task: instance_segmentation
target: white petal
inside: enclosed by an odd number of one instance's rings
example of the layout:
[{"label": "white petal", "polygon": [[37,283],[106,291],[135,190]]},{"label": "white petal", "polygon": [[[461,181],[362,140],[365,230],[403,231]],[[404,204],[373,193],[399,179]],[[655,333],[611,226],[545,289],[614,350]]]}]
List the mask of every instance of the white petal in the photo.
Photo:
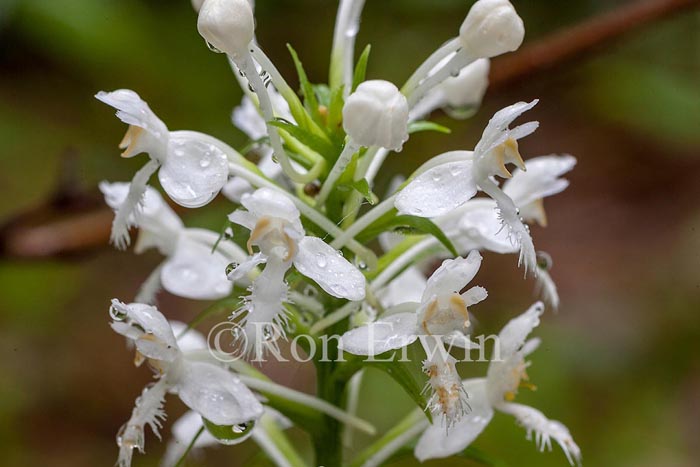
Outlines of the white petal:
[{"label": "white petal", "polygon": [[569,180],[558,178],[573,169],[576,163],[576,159],[569,155],[558,156],[550,155],[530,159],[526,161],[527,172],[517,169],[513,172],[513,177],[505,182],[503,186],[503,191],[512,198],[517,206],[524,206],[536,200],[559,193],[568,187]]},{"label": "white petal", "polygon": [[174,201],[183,206],[191,208],[203,206],[209,202],[217,195],[228,179],[228,160],[223,150],[212,142],[213,138],[204,135],[200,137],[197,132],[171,132],[171,140],[167,156],[159,172],[159,179],[163,188]]},{"label": "white petal", "polygon": [[136,92],[126,89],[120,89],[112,92],[107,92],[101,91],[96,94],[96,98],[118,110],[117,117],[125,123],[140,127],[157,137],[165,137],[167,134],[167,128],[163,122],[153,113],[146,102],[142,100]]},{"label": "white petal", "polygon": [[493,415],[493,410],[488,401],[485,382],[484,378],[464,380],[464,387],[469,397],[468,401],[471,411],[465,415],[448,430],[439,423],[435,423],[427,428],[416,445],[414,453],[417,459],[422,462],[428,459],[447,457],[459,453],[471,444],[489,423]]},{"label": "white petal", "polygon": [[243,210],[239,209],[228,215],[228,220],[231,222],[245,227],[251,231],[253,231],[257,222],[257,217],[250,212]]},{"label": "white petal", "polygon": [[140,353],[149,358],[166,361],[173,361],[179,352],[175,337],[168,321],[156,307],[149,305],[137,303],[133,303],[126,305],[113,299],[112,306],[127,315],[127,322],[112,322],[112,328],[117,332],[135,341],[136,347]]},{"label": "white petal", "polygon": [[264,216],[281,218],[291,223],[296,230],[303,232],[300,220],[300,213],[292,201],[285,195],[275,190],[268,188],[261,188],[250,194],[246,195],[242,197],[241,204],[257,219]]},{"label": "white petal", "polygon": [[348,261],[336,250],[317,237],[306,236],[299,243],[299,251],[294,260],[295,267],[301,274],[314,280],[328,293],[333,296],[354,301],[362,300],[365,296],[366,281],[362,273]]},{"label": "white petal", "polygon": [[422,292],[426,288],[427,281],[425,275],[416,267],[409,267],[404,271],[393,279],[386,287],[376,293],[382,305],[387,308],[399,305],[408,302],[421,302]]},{"label": "white petal", "polygon": [[357,355],[366,355],[371,356],[380,354],[387,351],[402,348],[414,342],[417,338],[416,314],[403,312],[391,315],[387,317],[344,333],[337,346],[345,351]]},{"label": "white petal", "polygon": [[500,347],[500,355],[501,359],[506,359],[520,349],[523,345],[527,337],[535,327],[539,326],[539,318],[545,309],[541,302],[536,302],[526,311],[506,324],[499,334],[499,338],[498,343]]},{"label": "white petal", "polygon": [[462,298],[463,298],[467,307],[474,305],[486,299],[488,295],[488,293],[486,289],[480,286],[472,287],[462,294]]},{"label": "white petal", "polygon": [[477,187],[472,178],[472,160],[452,162],[439,165],[428,170],[414,179],[400,191],[396,199],[395,205],[400,214],[408,214],[423,217],[434,217],[446,214],[472,198],[477,193]]},{"label": "white petal", "polygon": [[161,280],[164,288],[171,293],[182,297],[205,300],[222,298],[230,294],[232,283],[227,279],[225,271],[230,261],[218,252],[212,253],[210,246],[191,239],[184,233],[179,238],[174,255],[165,261],[161,274]]},{"label": "white petal", "polygon": [[560,301],[556,285],[547,269],[539,268],[537,277],[536,278],[537,283],[536,288],[536,294],[540,294],[543,300],[556,311],[558,308]]},{"label": "white petal", "polygon": [[187,330],[188,325],[182,322],[170,320],[170,323],[172,330],[177,339],[178,346],[182,352],[188,352],[200,350],[204,350],[208,348],[207,340],[201,333],[194,329]]},{"label": "white petal", "polygon": [[263,412],[263,407],[252,392],[243,384],[235,374],[213,364],[201,362],[186,362],[182,377],[176,388],[180,398],[187,406],[215,424],[229,426],[248,422],[259,418]]},{"label": "white petal", "polygon": [[580,449],[574,441],[568,429],[561,423],[557,421],[547,419],[539,410],[525,405],[513,403],[503,403],[498,406],[498,409],[514,416],[518,421],[520,425],[527,430],[527,440],[533,439],[532,434],[535,434],[534,440],[541,451],[547,447],[551,447],[551,439],[555,440],[563,450],[568,460],[571,465],[580,465],[581,459],[581,453]]},{"label": "white petal", "polygon": [[465,258],[446,259],[442,264],[429,278],[421,301],[426,304],[433,296],[442,297],[454,293],[459,293],[474,277],[477,273],[481,265],[482,257],[478,251],[473,251]]},{"label": "white petal", "polygon": [[268,258],[264,254],[260,253],[256,253],[245,261],[239,264],[228,274],[228,280],[235,282],[243,281],[253,269],[257,267],[257,266],[266,262]]},{"label": "white petal", "polygon": [[508,137],[506,130],[510,124],[523,113],[532,108],[537,104],[538,100],[533,100],[531,103],[519,102],[504,108],[499,111],[491,118],[484,131],[481,138],[474,151],[479,157],[486,154],[499,144],[505,141]]}]

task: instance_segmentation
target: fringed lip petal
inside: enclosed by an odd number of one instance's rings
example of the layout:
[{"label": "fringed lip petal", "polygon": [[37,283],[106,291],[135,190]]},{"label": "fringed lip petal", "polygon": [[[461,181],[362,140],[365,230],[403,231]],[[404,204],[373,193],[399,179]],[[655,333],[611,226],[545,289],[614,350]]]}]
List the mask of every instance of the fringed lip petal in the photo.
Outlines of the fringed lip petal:
[{"label": "fringed lip petal", "polygon": [[428,170],[414,179],[400,191],[396,199],[395,206],[401,214],[415,215],[421,217],[434,217],[446,214],[471,199],[477,192],[477,186],[474,182],[471,172],[473,164],[472,160],[464,160],[438,165]]},{"label": "fringed lip petal", "polygon": [[364,299],[365,295],[366,282],[363,274],[337,251],[318,237],[305,236],[299,243],[299,250],[293,262],[297,270],[303,275],[312,279],[328,293],[339,298],[345,298],[352,301],[358,301]]},{"label": "fringed lip petal", "polygon": [[345,333],[337,345],[343,350],[356,355],[374,356],[390,350],[400,349],[418,340],[416,321],[416,314],[411,312],[404,312],[391,315],[366,325],[356,328]]},{"label": "fringed lip petal", "polygon": [[448,430],[439,423],[434,423],[426,429],[419,439],[414,451],[416,458],[421,462],[430,459],[447,457],[461,452],[475,440],[492,419],[494,411],[490,405],[487,395],[486,382],[484,378],[464,380],[464,388],[469,397],[470,412],[466,414]]},{"label": "fringed lip petal", "polygon": [[228,426],[246,423],[259,418],[263,412],[263,407],[252,392],[244,385],[236,375],[216,365],[203,362],[186,362],[179,383],[175,388],[180,398],[187,406],[215,424]]}]

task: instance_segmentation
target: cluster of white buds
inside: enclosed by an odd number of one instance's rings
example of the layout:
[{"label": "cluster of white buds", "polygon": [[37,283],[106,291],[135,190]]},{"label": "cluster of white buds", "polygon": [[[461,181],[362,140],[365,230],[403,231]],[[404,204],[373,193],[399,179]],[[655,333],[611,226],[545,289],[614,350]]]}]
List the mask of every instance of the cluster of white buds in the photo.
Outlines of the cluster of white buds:
[{"label": "cluster of white buds", "polygon": [[[369,449],[372,459],[361,465],[377,465],[416,438],[415,455],[420,461],[457,454],[470,445],[498,411],[513,415],[543,449],[556,440],[572,464],[580,461],[580,451],[567,429],[533,408],[512,402],[520,387],[529,387],[526,359],[540,341],[526,338],[537,325],[545,307],[541,301],[503,327],[485,378],[462,379],[452,349],[473,350],[477,328],[470,309],[487,298],[487,289],[476,285],[465,290],[486,262],[481,252],[519,254],[519,264],[535,275],[545,301],[555,309],[559,302],[547,255],[535,250],[528,223],[547,224],[543,199],[563,191],[569,182],[561,177],[575,166],[574,157],[552,155],[523,160],[517,142],[537,129],[534,121],[515,126],[513,122],[538,102],[519,102],[495,113],[473,150],[456,150],[433,156],[381,200],[373,191],[374,180],[389,152],[400,152],[415,129],[440,128],[424,119],[439,108],[460,119],[475,113],[488,87],[489,58],[518,49],[524,38],[524,24],[508,0],[477,0],[467,15],[457,35],[427,58],[401,88],[385,80],[364,80],[370,48],[353,64],[355,44],[364,0],[341,0],[334,35],[328,86],[311,84],[295,51],[290,47],[301,85],[301,96],[290,87],[256,41],[253,3],[247,0],[191,0],[198,17],[197,29],[212,50],[226,55],[245,94],[231,121],[249,137],[260,157],[257,165],[223,141],[195,131],[170,131],[133,90],[102,91],[95,97],[117,109],[117,117],[130,126],[120,146],[125,158],[146,152],[151,160],[127,183],[100,183],[107,204],[115,211],[111,241],[122,249],[130,243],[130,227],[139,228],[136,254],[154,247],[165,257],[147,279],[131,305],[114,300],[110,308],[113,329],[136,348],[135,365],[149,364],[156,381],[145,388],[118,437],[120,467],[130,466],[133,449],[144,451],[146,425],[160,437],[166,393],[175,393],[190,410],[176,425],[163,465],[180,465],[191,448],[255,440],[277,466],[305,465],[282,430],[294,423],[311,433],[317,456],[314,465],[341,465],[340,425],[374,434],[372,426],[354,415],[363,370],[369,365],[385,370],[419,405],[417,411]],[[280,343],[288,339],[293,356],[300,336],[309,344],[302,348],[317,369],[318,398],[276,384],[248,363],[279,355]],[[234,205],[221,232],[188,226],[148,181],[155,172],[166,195],[185,208],[201,208],[222,192]],[[160,290],[194,300],[216,300],[188,325],[168,320],[155,306]],[[219,311],[224,322],[210,330],[210,345],[193,327]],[[374,358],[410,349],[426,355],[405,363]],[[331,345],[318,355],[312,351],[320,344]],[[228,335],[230,346],[222,347],[220,336]],[[242,350],[232,359],[229,347]]]}]

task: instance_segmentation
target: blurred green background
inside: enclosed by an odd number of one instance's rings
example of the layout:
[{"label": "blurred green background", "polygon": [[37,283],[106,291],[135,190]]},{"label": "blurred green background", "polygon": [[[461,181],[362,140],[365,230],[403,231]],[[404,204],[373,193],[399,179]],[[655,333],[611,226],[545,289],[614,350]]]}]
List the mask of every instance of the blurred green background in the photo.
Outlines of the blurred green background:
[{"label": "blurred green background", "polygon": [[[490,115],[509,103],[538,97],[542,101],[529,115],[542,123],[538,132],[521,143],[524,157],[567,151],[579,159],[568,191],[546,201],[550,227],[534,229],[535,243],[554,257],[553,275],[560,288],[562,304],[559,314],[547,313],[536,333],[544,339],[528,373],[539,390],[520,394],[518,400],[532,405],[569,426],[588,466],[692,466],[700,456],[700,204],[700,16],[696,10],[654,23],[587,57],[546,73],[532,75],[487,95],[480,113],[468,121],[453,121],[439,114],[435,119],[453,129],[452,135],[416,135],[400,155],[393,155],[381,173],[379,184],[445,150],[473,147]],[[128,180],[145,159],[122,160],[116,147],[125,128],[93,94],[122,87],[137,90],[171,129],[199,129],[240,148],[246,138],[230,124],[230,112],[242,94],[223,57],[209,52],[195,28],[196,16],[187,0],[0,0],[0,222],[17,222],[17,215],[31,211],[30,222],[40,225],[54,214],[45,212],[58,187],[81,199],[77,211],[99,202],[95,186],[101,180]],[[154,253],[138,256],[104,247],[48,260],[0,256],[0,443],[2,466],[89,466],[113,464],[116,458],[115,434],[150,375],[146,369],[134,369],[123,342],[108,326],[107,301],[114,296],[128,301],[160,258]],[[367,0],[357,47],[373,44],[367,76],[402,83],[426,55],[455,34],[471,3],[464,0]],[[284,46],[288,41],[297,49],[313,82],[325,81],[336,2],[325,0],[259,0],[256,11],[258,40],[288,79],[294,81],[293,64]],[[475,312],[484,332],[494,332],[533,301],[531,280],[523,281],[513,256],[488,255],[477,280],[491,295]],[[613,0],[515,1],[527,29],[526,44],[550,33],[626,3]],[[510,417],[498,414],[474,446],[506,465],[566,465],[562,452],[540,454]],[[384,430],[411,408],[410,400],[385,376],[369,372],[361,397],[361,413]],[[251,442],[238,447],[211,449],[192,461],[192,465],[266,465]],[[307,367],[288,366],[265,369],[276,381],[311,391],[314,373]],[[217,228],[232,206],[221,198],[207,209],[184,213],[187,224]],[[162,295],[159,303],[167,316],[187,321],[203,308],[203,304]],[[165,446],[149,433],[146,456],[136,455],[134,466],[155,465]],[[168,399],[168,425],[184,410],[177,398]],[[431,465],[471,465],[467,460],[427,463]],[[464,367],[464,375],[483,373],[483,367]],[[291,433],[302,447],[307,441],[300,432]],[[404,466],[418,463],[410,458],[397,461]]]}]

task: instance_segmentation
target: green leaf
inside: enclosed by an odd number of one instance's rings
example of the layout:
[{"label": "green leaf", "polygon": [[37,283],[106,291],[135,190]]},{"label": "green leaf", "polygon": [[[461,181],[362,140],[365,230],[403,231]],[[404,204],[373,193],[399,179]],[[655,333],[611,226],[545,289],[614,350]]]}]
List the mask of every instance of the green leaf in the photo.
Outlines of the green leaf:
[{"label": "green leaf", "polygon": [[372,191],[367,180],[363,178],[363,179],[353,182],[350,187],[359,192],[371,205],[375,205],[379,200],[378,196]]},{"label": "green leaf", "polygon": [[314,121],[319,125],[323,125],[323,122],[319,112],[319,105],[313,87],[309,81],[305,71],[297,53],[290,44],[286,44],[291,55],[295,65],[296,70],[298,74],[302,93],[304,97],[306,107],[309,111]]},{"label": "green leaf", "polygon": [[[361,365],[377,369],[384,372],[400,385],[416,404],[420,409],[424,409],[427,405],[424,389],[427,379],[422,369],[422,362],[424,358],[420,344],[417,341],[405,348],[407,358],[403,359],[402,353],[405,349],[392,350],[376,356],[375,355],[374,360],[393,360],[388,362],[376,361],[368,361],[366,356]],[[432,417],[429,411],[424,411],[425,416],[432,422]]]},{"label": "green leaf", "polygon": [[424,120],[420,121],[411,122],[408,127],[408,133],[411,134],[419,132],[428,131],[433,131],[445,134],[451,134],[451,129],[437,123],[429,121]]},{"label": "green leaf", "polygon": [[328,107],[330,102],[331,96],[331,91],[329,87],[325,84],[316,84],[312,86],[313,90],[317,98],[319,106],[323,106]]},{"label": "green leaf", "polygon": [[443,244],[448,251],[455,256],[459,256],[453,244],[442,231],[438,226],[428,219],[409,215],[398,215],[395,208],[381,217],[371,224],[356,237],[359,242],[365,243],[376,237],[381,233],[388,231],[395,231],[406,234],[413,234],[417,233],[430,234]]},{"label": "green leaf", "polygon": [[368,60],[371,48],[371,45],[368,44],[363,51],[357,62],[354,72],[352,87],[351,92],[354,92],[358,85],[365,80],[366,73]]},{"label": "green leaf", "polygon": [[321,155],[328,160],[333,160],[334,157],[337,157],[337,150],[331,143],[318,136],[317,135],[291,123],[281,119],[277,119],[269,122],[271,125],[277,127],[285,131],[304,145]]},{"label": "green leaf", "polygon": [[328,112],[326,122],[326,128],[333,134],[340,134],[338,143],[342,144],[344,137],[344,132],[342,128],[342,111],[344,104],[343,89],[345,87],[341,86],[332,90],[330,97],[329,99]]}]

